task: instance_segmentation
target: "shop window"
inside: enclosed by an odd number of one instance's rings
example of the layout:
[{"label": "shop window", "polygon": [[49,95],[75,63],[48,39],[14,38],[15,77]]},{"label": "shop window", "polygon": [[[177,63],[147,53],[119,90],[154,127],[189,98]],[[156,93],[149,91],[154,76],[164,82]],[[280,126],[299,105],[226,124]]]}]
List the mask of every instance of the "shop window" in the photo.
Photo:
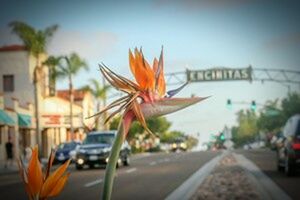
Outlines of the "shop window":
[{"label": "shop window", "polygon": [[6,92],[13,92],[14,90],[14,75],[3,75],[3,91]]}]

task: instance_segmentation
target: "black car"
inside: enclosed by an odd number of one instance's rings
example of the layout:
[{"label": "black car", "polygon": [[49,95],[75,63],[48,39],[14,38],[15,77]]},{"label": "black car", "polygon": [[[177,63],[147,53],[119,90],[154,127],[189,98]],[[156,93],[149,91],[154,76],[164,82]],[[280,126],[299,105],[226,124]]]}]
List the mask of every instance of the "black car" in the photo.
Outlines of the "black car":
[{"label": "black car", "polygon": [[290,176],[295,174],[297,170],[298,167],[300,167],[300,114],[297,114],[288,119],[284,128],[283,133],[283,138],[282,142],[278,143],[277,146],[277,151],[278,163],[277,163],[279,172],[280,171],[285,171],[286,174]]},{"label": "black car", "polygon": [[63,143],[59,144],[56,151],[55,156],[54,162],[57,163],[62,163],[69,159],[70,159],[74,160],[76,155],[76,151],[80,144],[81,143],[73,141],[71,142]]},{"label": "black car", "polygon": [[[81,169],[86,165],[88,165],[91,169],[95,164],[102,165],[106,165],[108,161],[112,145],[116,136],[116,131],[103,131],[101,132],[90,132],[87,136],[78,150],[76,156],[76,169]],[[121,164],[128,166],[129,164],[130,147],[126,141],[125,141],[121,148],[120,155],[118,162],[117,167]]]}]

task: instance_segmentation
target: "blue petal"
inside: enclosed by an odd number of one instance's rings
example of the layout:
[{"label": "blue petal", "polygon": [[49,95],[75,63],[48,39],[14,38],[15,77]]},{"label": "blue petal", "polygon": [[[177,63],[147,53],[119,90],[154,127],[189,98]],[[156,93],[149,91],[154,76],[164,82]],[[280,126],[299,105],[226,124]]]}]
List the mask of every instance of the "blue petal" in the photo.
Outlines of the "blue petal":
[{"label": "blue petal", "polygon": [[170,98],[172,97],[182,90],[189,82],[187,82],[183,84],[183,85],[176,89],[168,91],[167,94],[168,96],[165,97]]}]

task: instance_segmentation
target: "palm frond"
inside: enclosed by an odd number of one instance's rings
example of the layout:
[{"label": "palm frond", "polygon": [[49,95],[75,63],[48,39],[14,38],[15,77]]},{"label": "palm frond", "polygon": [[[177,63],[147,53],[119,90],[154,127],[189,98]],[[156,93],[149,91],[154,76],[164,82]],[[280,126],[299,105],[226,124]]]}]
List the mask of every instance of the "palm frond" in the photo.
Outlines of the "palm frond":
[{"label": "palm frond", "polygon": [[46,28],[43,32],[44,35],[48,38],[52,37],[55,32],[56,32],[59,27],[56,23],[55,25],[53,25],[49,27]]}]

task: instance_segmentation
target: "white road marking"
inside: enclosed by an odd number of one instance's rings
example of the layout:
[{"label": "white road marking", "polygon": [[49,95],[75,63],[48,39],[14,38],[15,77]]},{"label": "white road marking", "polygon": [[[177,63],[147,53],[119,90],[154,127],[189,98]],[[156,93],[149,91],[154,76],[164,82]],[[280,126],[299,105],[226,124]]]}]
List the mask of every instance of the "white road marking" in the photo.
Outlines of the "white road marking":
[{"label": "white road marking", "polygon": [[83,186],[88,187],[89,187],[99,184],[103,182],[103,179],[97,179],[97,180],[87,183]]},{"label": "white road marking", "polygon": [[149,164],[150,165],[152,166],[158,164],[154,161]]},{"label": "white road marking", "polygon": [[131,173],[137,170],[136,168],[133,168],[126,170],[126,173]]},{"label": "white road marking", "polygon": [[142,154],[138,154],[136,155],[131,157],[131,160],[136,160],[147,157],[151,155],[151,153],[140,153]]}]

